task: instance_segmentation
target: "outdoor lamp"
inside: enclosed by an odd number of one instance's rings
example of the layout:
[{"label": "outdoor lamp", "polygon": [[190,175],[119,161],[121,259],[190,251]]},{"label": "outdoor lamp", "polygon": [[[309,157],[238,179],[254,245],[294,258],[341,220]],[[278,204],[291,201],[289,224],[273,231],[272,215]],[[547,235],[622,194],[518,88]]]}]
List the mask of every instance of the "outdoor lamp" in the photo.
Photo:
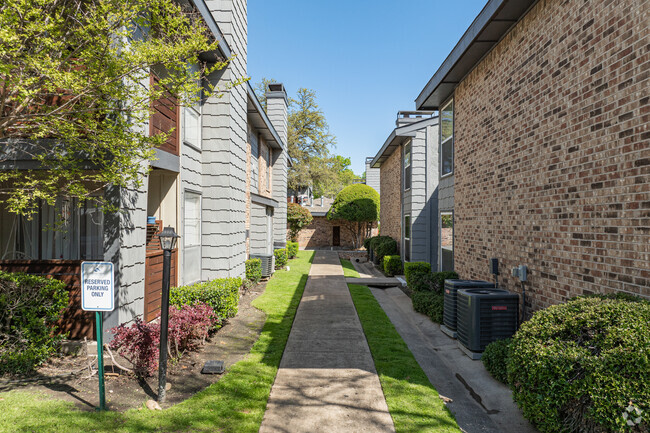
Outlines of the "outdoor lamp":
[{"label": "outdoor lamp", "polygon": [[174,249],[176,245],[176,241],[180,236],[176,234],[175,230],[170,226],[166,226],[163,230],[159,235],[162,250],[170,251]]},{"label": "outdoor lamp", "polygon": [[167,226],[158,236],[163,250],[163,263],[161,301],[160,332],[159,365],[159,378],[158,401],[161,402],[165,400],[166,373],[167,369],[168,341],[169,294],[170,288],[171,255],[171,251],[175,248],[176,242],[179,237],[171,226]]}]

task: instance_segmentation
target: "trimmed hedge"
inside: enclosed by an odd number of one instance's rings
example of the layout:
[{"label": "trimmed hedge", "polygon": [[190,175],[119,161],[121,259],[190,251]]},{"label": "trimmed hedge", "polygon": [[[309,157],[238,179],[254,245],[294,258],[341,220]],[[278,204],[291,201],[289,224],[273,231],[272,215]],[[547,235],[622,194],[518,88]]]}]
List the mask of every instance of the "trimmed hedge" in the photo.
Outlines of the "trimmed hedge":
[{"label": "trimmed hedge", "polygon": [[400,255],[389,255],[384,257],[384,271],[388,276],[392,276],[401,274],[403,266]]},{"label": "trimmed hedge", "polygon": [[397,242],[393,239],[388,237],[375,243],[374,254],[374,258],[377,263],[383,264],[383,260],[385,256],[397,254]]},{"label": "trimmed hedge", "polygon": [[412,299],[413,308],[417,311],[426,315],[435,323],[442,323],[443,319],[443,309],[444,297],[442,294],[431,291],[413,291],[411,295]]},{"label": "trimmed hedge", "polygon": [[285,248],[281,248],[283,249],[278,249],[274,250],[275,260],[275,269],[284,269],[288,261],[287,249]]},{"label": "trimmed hedge", "polygon": [[404,264],[404,269],[407,286],[413,291],[431,291],[431,267],[429,263],[425,262],[408,262]]},{"label": "trimmed hedge", "polygon": [[487,371],[497,380],[505,384],[508,384],[507,366],[508,362],[511,338],[494,341],[487,345],[482,355],[481,359]]},{"label": "trimmed hedge", "polygon": [[287,245],[287,250],[288,258],[292,259],[296,257],[298,253],[299,249],[299,243],[297,242],[288,242]]},{"label": "trimmed hedge", "polygon": [[203,303],[207,304],[212,308],[219,319],[225,319],[233,317],[238,313],[239,290],[242,285],[242,278],[225,278],[223,279],[216,279],[200,283],[196,283],[191,285],[172,288],[170,292],[170,304],[179,309],[185,305],[195,305],[199,303]]},{"label": "trimmed hedge", "polygon": [[246,279],[252,283],[256,284],[260,281],[262,276],[262,272],[261,259],[253,259],[246,260],[245,265],[245,271]]},{"label": "trimmed hedge", "polygon": [[432,289],[437,292],[442,293],[444,288],[444,281],[448,279],[458,279],[459,275],[454,271],[446,271],[442,272],[434,272],[432,275]]},{"label": "trimmed hedge", "polygon": [[598,432],[647,431],[650,423],[650,301],[631,301],[601,297],[580,297],[535,313],[531,319],[523,324],[512,341],[508,365],[508,380],[514,391],[514,398],[527,418],[543,432],[583,431]]},{"label": "trimmed hedge", "polygon": [[59,280],[21,273],[11,273],[0,271],[0,374],[9,373],[28,373],[47,360],[56,350],[60,341],[65,338],[65,335],[56,335],[56,322],[65,308],[68,304],[68,291],[65,283]]},{"label": "trimmed hedge", "polygon": [[[377,247],[381,244],[389,240],[393,239],[388,236],[377,236],[370,238],[370,239],[368,243],[369,248],[372,250],[373,260],[374,263],[378,264],[380,263],[380,259],[377,253]],[[393,253],[388,253],[391,254],[395,254]]]}]

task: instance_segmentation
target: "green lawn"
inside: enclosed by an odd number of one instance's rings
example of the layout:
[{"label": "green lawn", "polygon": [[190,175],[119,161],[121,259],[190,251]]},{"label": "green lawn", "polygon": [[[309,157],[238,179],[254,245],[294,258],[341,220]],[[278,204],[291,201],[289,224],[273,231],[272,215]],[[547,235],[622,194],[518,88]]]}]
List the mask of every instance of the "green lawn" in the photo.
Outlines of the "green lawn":
[{"label": "green lawn", "polygon": [[232,366],[220,381],[186,401],[164,411],[132,410],[125,413],[106,412],[102,413],[83,412],[76,409],[71,403],[50,399],[40,395],[16,391],[0,394],[0,432],[188,432],[258,432],[268,398],[306,281],[314,255],[314,251],[300,251],[297,258],[290,261],[291,271],[277,271],[270,280],[264,294],[254,301],[253,305],[265,312],[267,316],[262,332],[247,358]]},{"label": "green lawn", "polygon": [[358,272],[356,270],[350,260],[341,259],[341,264],[343,268],[345,277],[354,277],[358,278],[359,276]]},{"label": "green lawn", "polygon": [[[453,416],[444,405],[438,394],[387,316],[370,291],[366,286],[348,284],[349,288],[370,348],[388,406],[397,432],[421,433],[428,432],[461,432]],[[341,260],[346,276],[358,276],[355,270],[355,275],[348,275],[349,269],[345,262],[349,261]]]}]

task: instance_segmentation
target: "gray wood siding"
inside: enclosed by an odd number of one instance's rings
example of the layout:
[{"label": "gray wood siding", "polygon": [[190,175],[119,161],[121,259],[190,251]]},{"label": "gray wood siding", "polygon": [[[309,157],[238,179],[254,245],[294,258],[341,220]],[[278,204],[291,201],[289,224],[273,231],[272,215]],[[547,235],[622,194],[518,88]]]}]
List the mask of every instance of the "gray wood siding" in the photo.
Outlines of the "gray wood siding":
[{"label": "gray wood siding", "polygon": [[[280,205],[274,209],[273,228],[273,238],[274,242],[286,242],[287,236],[287,172],[288,168],[287,153],[278,149],[273,149],[272,192],[272,196]],[[287,106],[284,97],[267,97],[268,118],[286,147],[287,139]]]},{"label": "gray wood siding", "polygon": [[250,188],[253,193],[259,194],[259,142],[256,131],[249,127],[249,141],[251,148],[251,183]]},{"label": "gray wood siding", "polygon": [[411,140],[411,153],[412,159],[411,178],[410,202],[409,202],[412,226],[411,229],[411,261],[428,261],[427,239],[429,235],[428,213],[425,205],[427,200],[426,175],[427,156],[426,151],[426,129],[417,130],[416,136]]},{"label": "gray wood siding", "polygon": [[438,157],[439,125],[434,125],[427,128],[426,143],[427,162],[426,167],[428,196],[426,205],[428,216],[429,233],[427,237],[428,262],[432,264],[432,269],[437,269],[436,265],[438,261],[438,240],[439,236],[438,231],[438,209],[439,191],[438,187],[439,181],[439,161]]},{"label": "gray wood siding", "polygon": [[266,206],[254,203],[251,203],[250,234],[250,254],[262,254],[267,253],[267,225]]},{"label": "gray wood siding", "polygon": [[[202,214],[202,277],[205,279],[243,276],[246,256],[245,224],[246,220],[246,182],[247,96],[246,86],[240,85],[226,91],[221,98],[213,97],[208,99],[204,105],[202,131],[203,135],[202,166],[203,205]],[[225,88],[227,83],[239,78],[247,76],[246,53],[247,38],[246,27],[246,0],[234,0],[229,2],[215,1],[206,2],[230,47],[237,55],[224,70],[213,73],[208,79],[220,84],[219,88]]]}]

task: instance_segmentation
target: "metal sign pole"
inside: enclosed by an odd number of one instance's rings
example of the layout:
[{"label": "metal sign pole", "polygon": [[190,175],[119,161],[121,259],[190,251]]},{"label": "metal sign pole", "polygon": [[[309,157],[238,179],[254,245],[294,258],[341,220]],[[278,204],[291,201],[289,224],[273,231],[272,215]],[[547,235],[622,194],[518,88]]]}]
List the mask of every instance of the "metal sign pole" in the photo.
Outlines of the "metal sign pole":
[{"label": "metal sign pole", "polygon": [[99,410],[104,412],[105,408],[105,386],[104,377],[103,354],[103,316],[102,312],[98,311],[96,313],[97,343],[98,361],[99,392]]}]

